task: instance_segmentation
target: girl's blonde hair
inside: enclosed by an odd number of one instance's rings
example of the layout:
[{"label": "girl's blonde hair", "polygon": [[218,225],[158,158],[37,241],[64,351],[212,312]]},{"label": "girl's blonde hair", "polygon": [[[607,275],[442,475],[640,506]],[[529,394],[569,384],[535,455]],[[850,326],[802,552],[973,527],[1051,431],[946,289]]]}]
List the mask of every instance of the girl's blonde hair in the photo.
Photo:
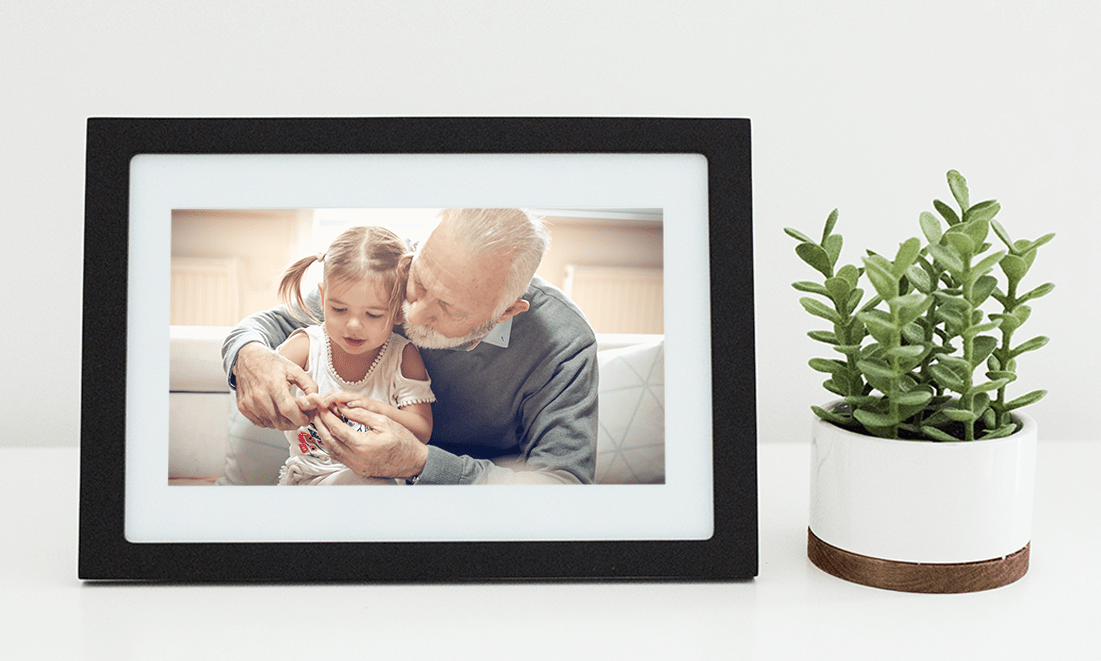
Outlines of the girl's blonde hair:
[{"label": "girl's blonde hair", "polygon": [[308,308],[302,296],[301,285],[304,274],[314,262],[323,262],[323,285],[336,281],[364,279],[370,277],[379,279],[384,291],[389,293],[389,308],[392,315],[397,314],[405,297],[406,284],[412,255],[401,238],[388,229],[377,226],[355,226],[345,231],[334,240],[326,252],[302,258],[290,265],[281,276],[279,287],[279,296],[288,309],[297,317],[309,322],[320,322],[318,315]]}]

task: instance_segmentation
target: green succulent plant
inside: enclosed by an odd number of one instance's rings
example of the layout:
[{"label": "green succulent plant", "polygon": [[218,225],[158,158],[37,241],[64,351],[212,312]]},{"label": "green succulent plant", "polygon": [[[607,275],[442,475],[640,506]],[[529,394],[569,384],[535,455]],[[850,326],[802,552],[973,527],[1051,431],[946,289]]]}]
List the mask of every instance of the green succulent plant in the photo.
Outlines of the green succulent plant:
[{"label": "green succulent plant", "polygon": [[[809,337],[832,347],[837,357],[810,359],[810,368],[829,375],[823,386],[844,401],[830,410],[816,406],[811,409],[822,419],[845,428],[885,438],[943,441],[965,441],[1006,437],[1019,428],[1012,412],[1041,399],[1047,392],[1039,389],[1007,400],[1007,389],[1017,378],[1017,357],[1045,346],[1049,339],[1041,335],[1015,345],[1015,336],[1032,312],[1028,303],[1053,291],[1051,282],[1022,293],[1021,283],[1031,268],[1038,248],[1054,238],[1052,233],[1035,240],[1013,240],[995,218],[1001,206],[993,199],[971,205],[966,179],[955,170],[947,172],[948,185],[960,211],[939,200],[932,201],[937,214],[922,212],[918,220],[925,243],[914,237],[902,242],[893,259],[870,251],[862,259],[863,266],[837,265],[844,240],[835,230],[838,210],[829,214],[819,241],[788,227],[784,231],[798,242],[794,252],[823,277],[820,281],[796,281],[792,287],[809,295],[799,300],[807,312],[832,324],[832,330],[810,330]],[[875,294],[864,304],[865,290],[859,285],[866,279]],[[991,231],[1005,248],[993,251]]]}]

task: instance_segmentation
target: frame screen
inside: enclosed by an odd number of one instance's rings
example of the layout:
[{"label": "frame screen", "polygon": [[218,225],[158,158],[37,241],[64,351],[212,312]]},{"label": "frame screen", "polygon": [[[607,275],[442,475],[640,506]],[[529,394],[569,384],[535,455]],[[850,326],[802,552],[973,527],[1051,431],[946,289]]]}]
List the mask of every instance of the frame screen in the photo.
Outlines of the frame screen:
[{"label": "frame screen", "polygon": [[[440,118],[334,119],[104,119],[88,120],[80,576],[85,579],[411,581],[559,578],[744,578],[756,575],[756,489],[748,119]],[[665,478],[661,484],[577,486],[436,486],[389,489],[246,487],[171,488],[164,481],[168,452],[169,291],[172,212],[181,209],[405,209],[424,207],[641,208],[660,210],[664,232]],[[324,560],[293,568],[286,558],[306,552]],[[105,420],[104,410],[123,412]]]}]

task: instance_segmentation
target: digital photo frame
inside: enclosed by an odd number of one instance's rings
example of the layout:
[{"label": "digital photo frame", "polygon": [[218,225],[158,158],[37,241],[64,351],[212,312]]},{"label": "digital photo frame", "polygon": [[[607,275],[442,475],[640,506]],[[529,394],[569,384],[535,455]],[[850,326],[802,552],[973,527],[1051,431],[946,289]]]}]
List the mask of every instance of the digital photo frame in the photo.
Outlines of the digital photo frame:
[{"label": "digital photo frame", "polygon": [[[756,442],[751,210],[750,125],[744,118],[264,118],[236,119],[90,118],[87,146],[79,573],[84,580],[433,582],[507,580],[735,580],[757,574]],[[666,476],[662,484],[558,486],[527,485],[413,486],[388,489],[341,487],[305,490],[269,487],[174,489],[165,484],[168,347],[168,265],[171,210],[193,208],[391,208],[464,207],[661,208],[665,226],[665,366],[666,378],[665,425]]]}]

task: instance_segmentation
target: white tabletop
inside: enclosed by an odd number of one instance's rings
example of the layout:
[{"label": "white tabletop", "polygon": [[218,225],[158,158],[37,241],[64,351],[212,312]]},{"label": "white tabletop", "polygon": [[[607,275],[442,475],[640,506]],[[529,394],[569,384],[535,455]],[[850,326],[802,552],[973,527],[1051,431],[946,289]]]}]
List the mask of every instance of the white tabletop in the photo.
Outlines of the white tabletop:
[{"label": "white tabletop", "polygon": [[1096,621],[1101,609],[1101,571],[1092,564],[1101,539],[1101,484],[1094,474],[1101,463],[1101,443],[1040,441],[1031,570],[1021,581],[995,591],[958,595],[915,595],[878,590],[848,583],[822,573],[805,558],[809,446],[799,443],[763,444],[760,449],[760,576],[752,581],[729,583],[573,583],[421,585],[85,585],[76,578],[79,452],[72,448],[0,448],[8,473],[1,487],[4,505],[0,511],[0,640],[7,658],[64,659],[265,659],[317,653],[322,658],[374,658],[391,652],[410,658],[583,658],[765,658],[924,659],[1059,659],[1092,653]]}]

